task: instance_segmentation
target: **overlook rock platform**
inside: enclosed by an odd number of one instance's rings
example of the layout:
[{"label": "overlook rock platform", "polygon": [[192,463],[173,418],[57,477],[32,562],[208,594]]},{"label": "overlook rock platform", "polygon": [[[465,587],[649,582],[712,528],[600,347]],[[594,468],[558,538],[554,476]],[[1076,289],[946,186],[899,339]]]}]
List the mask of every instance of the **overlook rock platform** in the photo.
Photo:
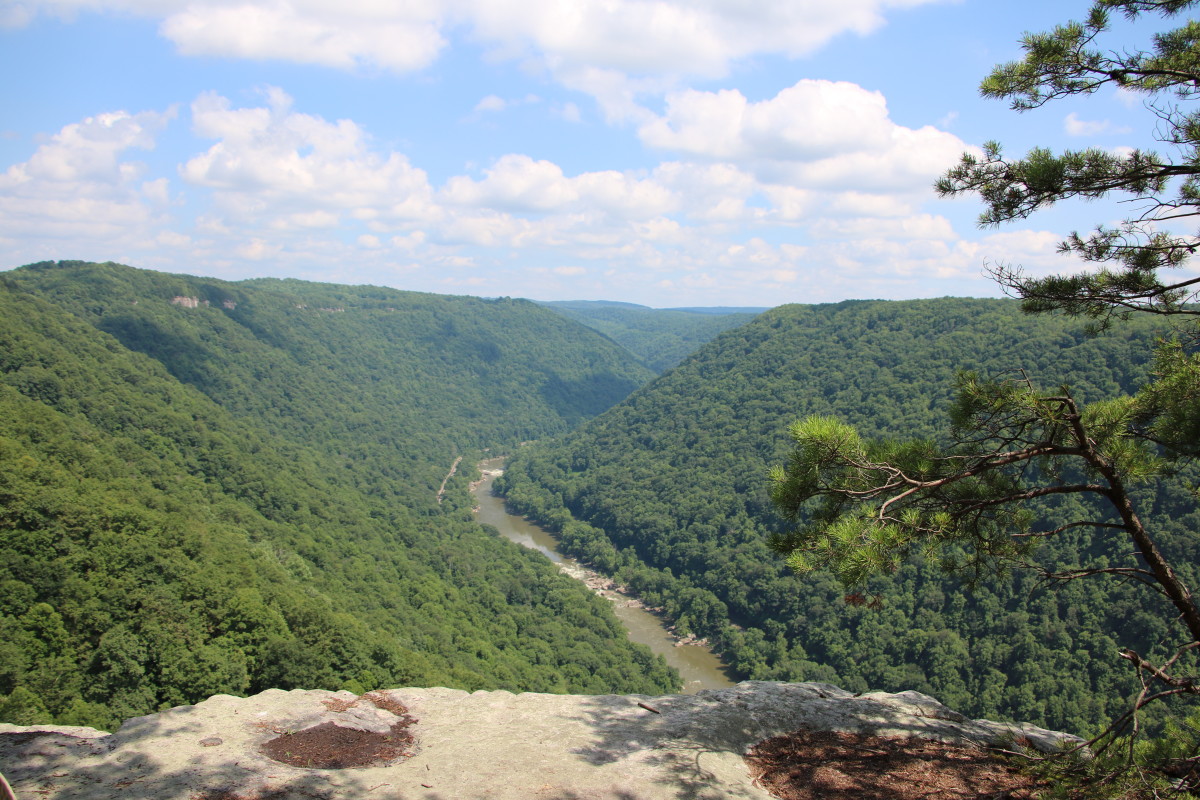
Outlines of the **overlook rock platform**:
[{"label": "overlook rock platform", "polygon": [[[245,699],[219,695],[200,703],[129,720],[113,735],[88,728],[0,725],[0,768],[19,798],[157,800],[282,800],[286,798],[376,798],[392,800],[637,800],[736,800],[771,796],[752,781],[743,756],[758,741],[802,728],[928,739],[957,744],[1021,743],[1047,753],[1077,742],[1076,738],[1029,726],[968,719],[921,693],[856,695],[827,684],[746,682],[730,689],[658,697],[515,694],[504,691],[467,692],[442,688],[386,690],[357,697],[347,692],[270,690]],[[334,766],[373,756],[380,762],[369,766]]]}]

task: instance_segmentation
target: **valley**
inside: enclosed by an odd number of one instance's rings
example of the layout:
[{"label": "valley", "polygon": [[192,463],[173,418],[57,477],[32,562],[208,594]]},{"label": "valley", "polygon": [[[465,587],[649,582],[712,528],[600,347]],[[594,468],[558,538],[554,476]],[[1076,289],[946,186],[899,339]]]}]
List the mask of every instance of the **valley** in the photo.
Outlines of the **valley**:
[{"label": "valley", "polygon": [[[1146,377],[1155,338],[1165,330],[1148,319],[1132,320],[1098,337],[1087,336],[1081,323],[1047,316],[1025,317],[1012,301],[949,299],[778,307],[711,341],[677,367],[575,432],[515,452],[497,486],[511,507],[555,531],[561,547],[664,609],[676,627],[708,638],[740,678],[827,681],[855,691],[916,689],[979,717],[1030,720],[1061,730],[1087,732],[1119,712],[1138,686],[1115,654],[1118,644],[1161,654],[1170,639],[1166,604],[1118,581],[1043,582],[1030,570],[977,581],[916,552],[893,571],[853,593],[824,572],[797,578],[766,545],[771,535],[787,527],[768,498],[768,470],[787,458],[789,424],[812,414],[832,415],[880,438],[945,440],[956,372],[967,368],[990,376],[1023,375],[1043,386],[1070,385],[1074,396],[1091,401],[1131,391]],[[1193,535],[1198,517],[1188,489],[1196,475],[1187,467],[1173,479],[1138,489],[1158,529],[1168,532],[1172,558],[1191,572],[1200,561]],[[1075,528],[1064,537],[1044,542],[1036,558],[1078,567],[1124,563],[1127,542]],[[1027,504],[1030,512],[1052,520],[1078,511],[1077,498]]]},{"label": "valley", "polygon": [[599,594],[612,602],[614,612],[625,628],[631,641],[647,647],[656,655],[663,657],[668,665],[680,674],[682,694],[693,694],[701,690],[727,688],[734,685],[728,669],[706,644],[680,640],[658,614],[647,611],[639,600],[617,590],[610,580],[581,565],[573,559],[559,553],[557,540],[543,529],[521,517],[508,513],[503,500],[492,492],[492,483],[502,471],[503,458],[483,460],[479,466],[484,478],[471,484],[476,503],[475,515],[480,524],[493,528],[507,539],[544,555],[566,574],[583,582]]},{"label": "valley", "polygon": [[[787,458],[789,424],[810,414],[836,415],[875,436],[945,438],[956,371],[1024,375],[1091,401],[1130,392],[1155,368],[1148,357],[1165,326],[1138,319],[1095,338],[1067,319],[1023,316],[1012,301],[952,299],[781,306],[731,326],[714,326],[686,357],[659,375],[613,339],[537,304],[278,280],[222,281],[83,262],[46,262],[0,274],[0,719],[113,727],[127,717],[224,693],[242,695],[271,687],[367,690],[400,685],[543,692],[657,694],[745,679],[828,681],[852,691],[922,691],[970,714],[1086,733],[1124,707],[1134,682],[1109,656],[1121,642],[1160,654],[1167,638],[1163,612],[1118,582],[1074,582],[1051,587],[1020,571],[970,585],[919,553],[855,594],[824,573],[797,578],[766,545],[785,525],[768,498],[768,469]],[[601,598],[539,554],[482,529],[513,524],[500,499],[482,496],[477,465],[489,452],[510,454],[496,485],[511,510],[547,528],[562,553],[661,611],[662,620]],[[1195,477],[1186,467],[1174,479],[1138,489],[1175,560],[1193,572],[1200,559],[1191,532],[1200,521],[1188,491]],[[1075,530],[1043,548],[1039,557],[1086,567],[1123,558],[1121,542]],[[697,334],[695,314],[652,321],[643,309],[628,326],[672,331],[673,347]],[[680,635],[707,639],[720,658],[697,651],[700,667],[672,659],[687,652],[661,631],[663,622]],[[1072,498],[1054,498],[1028,508],[1049,521],[1074,510]]]},{"label": "valley", "polygon": [[436,500],[451,455],[558,433],[624,396],[652,375],[608,340],[531,303],[450,298],[386,290],[274,281],[231,284],[105,264],[68,262],[37,265],[0,274],[0,692],[0,719],[83,724],[110,730],[124,718],[225,693],[296,687],[362,690],[400,684],[558,692],[671,691],[679,678],[647,650],[629,643],[607,604],[533,553],[485,535],[471,517],[468,478],[459,469]]}]

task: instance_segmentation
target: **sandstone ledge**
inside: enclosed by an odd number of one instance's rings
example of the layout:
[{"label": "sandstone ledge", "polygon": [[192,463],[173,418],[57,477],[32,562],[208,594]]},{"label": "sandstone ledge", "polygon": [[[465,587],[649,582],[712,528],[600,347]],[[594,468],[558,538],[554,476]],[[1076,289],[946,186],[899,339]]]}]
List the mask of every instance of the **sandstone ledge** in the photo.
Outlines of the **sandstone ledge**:
[{"label": "sandstone ledge", "polygon": [[[388,690],[382,709],[347,692],[270,690],[246,699],[219,695],[200,703],[129,720],[114,735],[83,728],[0,726],[0,768],[20,798],[163,800],[281,800],[285,798],[383,798],[390,800],[632,800],[768,798],[766,792],[751,783],[741,756],[753,743],[803,727],[982,744],[1021,742],[1047,752],[1079,740],[1038,728],[967,719],[927,696],[914,692],[855,695],[827,684],[744,682],[733,688],[685,696],[595,696],[469,692],[441,688]],[[329,722],[361,730],[387,731],[398,719],[386,706],[401,702],[417,720],[415,752],[410,758],[384,766],[336,770],[294,768],[262,756],[258,749],[271,738]]]}]

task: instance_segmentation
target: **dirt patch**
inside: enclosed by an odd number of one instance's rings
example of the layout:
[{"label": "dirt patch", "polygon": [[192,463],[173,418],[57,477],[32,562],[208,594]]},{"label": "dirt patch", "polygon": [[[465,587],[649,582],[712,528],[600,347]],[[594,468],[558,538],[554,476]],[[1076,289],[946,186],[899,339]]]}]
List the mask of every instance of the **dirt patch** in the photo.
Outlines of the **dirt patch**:
[{"label": "dirt patch", "polygon": [[405,723],[396,723],[387,734],[342,727],[333,722],[327,722],[293,733],[282,734],[261,746],[261,752],[274,760],[296,767],[320,769],[341,769],[385,765],[410,755],[414,740]]},{"label": "dirt patch", "polygon": [[417,721],[409,719],[408,709],[401,703],[390,696],[385,692],[380,690],[365,693],[361,698],[370,702],[378,709],[390,712],[404,719],[414,722]]},{"label": "dirt patch", "polygon": [[1045,784],[1023,773],[999,756],[979,748],[953,746],[925,740],[887,738],[842,732],[800,730],[757,743],[746,756],[754,781],[780,800],[992,800],[1031,800]]},{"label": "dirt patch", "polygon": [[[397,715],[399,719],[386,734],[342,726],[330,721],[300,731],[284,733],[262,745],[260,751],[272,759],[292,766],[319,769],[340,769],[386,765],[411,756],[415,742],[410,728],[418,721],[408,715],[406,708],[383,693],[377,692],[363,696],[377,707]],[[335,708],[326,703],[333,711],[344,711],[358,702],[331,701],[340,706]]]}]

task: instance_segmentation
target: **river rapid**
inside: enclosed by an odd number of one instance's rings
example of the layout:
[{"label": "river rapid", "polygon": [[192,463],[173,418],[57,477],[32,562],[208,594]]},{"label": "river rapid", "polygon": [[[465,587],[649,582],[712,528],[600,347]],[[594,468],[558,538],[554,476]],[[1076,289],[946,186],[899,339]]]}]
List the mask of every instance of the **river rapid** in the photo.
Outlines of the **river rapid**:
[{"label": "river rapid", "polygon": [[502,472],[503,458],[485,460],[479,466],[484,478],[471,488],[476,501],[476,518],[480,523],[493,526],[505,537],[521,545],[541,552],[570,576],[585,582],[599,594],[613,602],[616,615],[628,631],[630,640],[647,646],[656,654],[663,656],[669,665],[678,670],[683,680],[683,694],[693,694],[704,689],[726,688],[734,685],[720,659],[705,645],[682,643],[669,632],[660,618],[641,607],[638,601],[604,587],[610,584],[609,580],[558,552],[554,536],[524,518],[507,513],[503,499],[492,494],[492,481]]}]

